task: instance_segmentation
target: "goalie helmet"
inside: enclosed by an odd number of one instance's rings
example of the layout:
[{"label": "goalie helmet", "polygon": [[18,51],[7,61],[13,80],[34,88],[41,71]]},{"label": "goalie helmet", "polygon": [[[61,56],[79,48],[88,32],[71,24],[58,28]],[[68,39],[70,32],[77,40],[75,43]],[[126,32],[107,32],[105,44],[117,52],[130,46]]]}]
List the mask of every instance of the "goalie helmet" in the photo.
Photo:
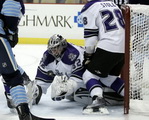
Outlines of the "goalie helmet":
[{"label": "goalie helmet", "polygon": [[55,34],[49,39],[48,44],[48,50],[50,54],[51,54],[56,58],[60,57],[65,47],[66,48],[67,47],[67,43],[66,39],[64,39],[61,35],[57,34]]}]

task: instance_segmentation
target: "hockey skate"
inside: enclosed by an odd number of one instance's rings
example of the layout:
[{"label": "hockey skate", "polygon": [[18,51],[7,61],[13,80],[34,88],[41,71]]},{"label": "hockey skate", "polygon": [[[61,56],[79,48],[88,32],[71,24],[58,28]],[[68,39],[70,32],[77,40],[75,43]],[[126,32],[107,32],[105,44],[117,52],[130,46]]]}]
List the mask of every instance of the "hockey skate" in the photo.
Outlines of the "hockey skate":
[{"label": "hockey skate", "polygon": [[[10,93],[5,91],[4,93],[7,101],[7,106],[11,109],[15,108],[15,106],[12,100],[12,98],[10,94]],[[22,75],[23,81],[23,85],[27,86],[30,82],[31,84],[31,81],[28,75],[24,72]],[[6,85],[7,86],[3,78],[2,79],[2,80],[5,86]],[[7,89],[8,89],[8,88],[7,87]]]},{"label": "hockey skate", "polygon": [[99,96],[95,96],[94,95],[92,104],[87,106],[83,108],[83,114],[98,114],[102,115],[109,114],[109,112],[105,106],[105,100],[102,98],[97,97]]},{"label": "hockey skate", "polygon": [[31,114],[29,110],[28,105],[27,103],[23,103],[19,105],[16,107],[16,109],[20,120],[33,120]]},{"label": "hockey skate", "polygon": [[5,92],[4,92],[7,102],[7,106],[11,109],[15,108],[15,105],[14,105],[10,94]]}]

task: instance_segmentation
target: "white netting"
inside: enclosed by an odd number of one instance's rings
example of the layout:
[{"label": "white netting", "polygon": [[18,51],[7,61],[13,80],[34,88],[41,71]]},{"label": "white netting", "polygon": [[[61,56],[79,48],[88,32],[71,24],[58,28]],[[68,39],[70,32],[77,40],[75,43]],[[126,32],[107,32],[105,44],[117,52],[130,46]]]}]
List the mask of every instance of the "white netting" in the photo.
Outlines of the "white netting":
[{"label": "white netting", "polygon": [[130,110],[132,110],[140,112],[144,112],[149,114],[149,6],[145,5],[129,5],[130,9]]}]

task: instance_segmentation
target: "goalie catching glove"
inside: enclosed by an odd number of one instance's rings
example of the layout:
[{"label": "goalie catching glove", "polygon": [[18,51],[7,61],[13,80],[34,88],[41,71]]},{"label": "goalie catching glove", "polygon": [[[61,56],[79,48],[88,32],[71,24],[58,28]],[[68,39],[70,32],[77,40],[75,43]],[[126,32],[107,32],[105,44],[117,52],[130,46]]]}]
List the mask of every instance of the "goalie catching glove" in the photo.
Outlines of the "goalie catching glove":
[{"label": "goalie catching glove", "polygon": [[76,88],[77,84],[74,80],[68,79],[69,78],[65,75],[61,76],[55,76],[53,81],[51,85],[51,97],[53,101],[59,101],[63,99],[65,99],[66,96],[70,95],[74,92],[74,88]]}]

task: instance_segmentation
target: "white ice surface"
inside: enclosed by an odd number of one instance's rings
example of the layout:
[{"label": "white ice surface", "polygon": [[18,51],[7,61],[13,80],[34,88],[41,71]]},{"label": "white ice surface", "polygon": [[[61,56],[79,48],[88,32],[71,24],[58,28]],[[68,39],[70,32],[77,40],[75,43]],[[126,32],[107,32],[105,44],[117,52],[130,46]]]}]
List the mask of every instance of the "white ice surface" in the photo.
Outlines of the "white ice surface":
[{"label": "white ice surface", "polygon": [[[82,109],[84,105],[75,102],[71,102],[66,100],[59,102],[55,102],[50,99],[50,95],[49,92],[45,95],[43,95],[39,105],[36,105],[31,108],[31,112],[36,115],[44,117],[56,118],[54,119],[58,120],[149,120],[149,116],[144,116],[140,114],[132,114],[124,115],[123,112],[123,107],[109,107],[110,114],[108,115],[100,116],[102,115],[83,115],[82,113]],[[45,45],[22,45],[18,44],[13,50],[19,65],[22,66],[22,67],[30,77],[33,80],[36,74],[36,69],[38,65],[44,51],[46,50],[47,46]],[[4,93],[4,88],[2,84],[2,82],[0,82],[0,91],[1,89],[0,96],[0,120],[18,120],[18,118],[17,114],[11,112],[9,108],[7,107],[5,98]]]}]

